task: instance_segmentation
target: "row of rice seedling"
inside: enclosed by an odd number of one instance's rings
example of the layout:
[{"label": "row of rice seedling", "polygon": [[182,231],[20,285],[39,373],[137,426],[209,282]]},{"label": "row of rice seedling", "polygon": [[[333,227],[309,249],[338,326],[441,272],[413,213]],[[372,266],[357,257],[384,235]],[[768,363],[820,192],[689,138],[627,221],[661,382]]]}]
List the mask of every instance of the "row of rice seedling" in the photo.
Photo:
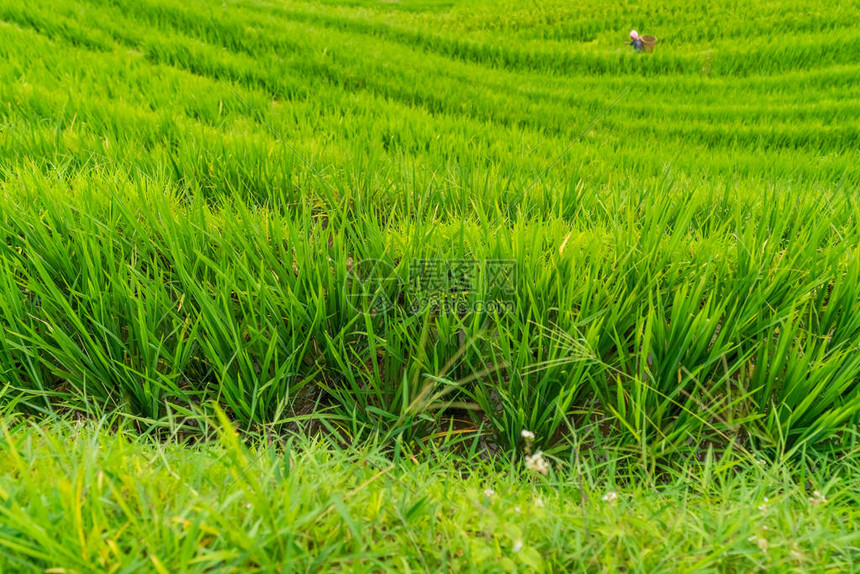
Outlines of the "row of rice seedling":
[{"label": "row of rice seedling", "polygon": [[[609,420],[618,441],[659,448],[658,456],[684,448],[691,437],[715,433],[714,441],[754,440],[782,448],[830,437],[857,416],[856,301],[857,263],[847,260],[842,241],[855,222],[839,196],[829,197],[824,206],[777,193],[755,208],[761,228],[746,227],[739,203],[698,242],[695,219],[714,206],[657,191],[643,197],[638,209],[606,214],[602,225],[582,215],[573,222],[583,236],[605,229],[610,241],[570,240],[570,222],[551,219],[543,225],[522,223],[489,242],[482,232],[493,221],[441,225],[414,220],[408,230],[391,229],[372,211],[327,212],[326,226],[310,211],[286,217],[231,202],[214,211],[198,201],[182,206],[157,187],[130,184],[125,174],[74,179],[74,197],[60,178],[25,173],[9,178],[3,212],[6,374],[17,388],[35,392],[28,402],[36,409],[43,393],[59,393],[71,404],[86,397],[149,420],[164,415],[169,405],[188,413],[209,397],[224,403],[243,424],[272,423],[294,412],[306,386],[316,406],[343,424],[421,439],[444,416],[472,404],[504,441],[514,444],[521,428],[535,428],[548,440],[571,424],[568,418],[587,406]],[[349,266],[368,258],[386,260],[399,276],[408,270],[406,262],[431,257],[484,260],[500,256],[515,257],[519,272],[514,310],[511,314],[408,312],[400,307],[379,315],[349,300]]]},{"label": "row of rice seedling", "polygon": [[[390,104],[371,101],[363,103],[370,105],[382,106],[378,113],[372,113],[368,123],[356,120],[355,115],[349,127],[357,132],[351,137],[357,139],[366,138],[362,141],[382,140],[381,144],[386,145],[393,144],[398,152],[405,152],[410,156],[414,156],[422,150],[415,147],[420,142],[430,142],[431,147],[425,157],[436,159],[446,149],[449,156],[452,151],[457,155],[445,161],[455,160],[460,164],[466,162],[475,162],[474,155],[492,153],[492,163],[504,161],[511,165],[512,148],[503,140],[494,139],[493,134],[498,133],[499,126],[493,125],[487,126],[478,124],[464,125],[462,120],[455,121],[444,118],[428,118],[425,114],[415,113],[408,110],[399,110],[398,114],[406,116],[391,128],[398,132],[395,138],[378,133],[378,118],[385,114]],[[754,145],[759,152],[770,147],[806,144],[823,144],[833,142],[838,144],[852,141],[853,135],[852,128],[848,126],[841,128],[830,128],[825,125],[813,131],[802,132],[800,128],[793,128],[800,140],[785,139],[771,128],[756,132],[746,128],[739,129],[733,126],[725,128],[721,131],[715,128],[707,128],[713,133],[721,133],[720,138],[709,144],[708,161],[714,163],[723,156],[713,154],[713,146],[732,144],[731,148],[737,147],[740,143],[748,142],[744,145]],[[638,148],[628,149],[625,144],[614,143],[614,153],[624,153],[627,157],[621,162],[628,166],[631,160],[639,164],[650,161],[652,167],[647,171],[659,173],[665,161],[670,158],[676,164],[685,169],[690,169],[684,162],[693,155],[683,153],[683,146],[692,138],[681,138],[683,128],[661,128],[623,120],[608,118],[607,122],[615,130],[621,131],[626,130],[648,140],[649,135],[655,142],[659,139],[661,150],[644,158]],[[169,97],[186,101],[186,113],[194,118],[213,124],[224,121],[230,112],[253,116],[229,89],[209,90],[208,102],[202,99],[201,95],[178,92],[173,83],[159,82],[159,93],[163,93]],[[491,151],[471,147],[465,150],[458,150],[454,143],[456,137],[464,137],[460,135],[484,136],[479,140],[492,141],[492,145],[501,149]],[[320,113],[325,107],[312,105],[303,109],[297,109],[293,106],[286,107],[296,124],[302,125],[309,116],[314,116],[324,122],[328,119],[325,115],[321,117]],[[137,100],[145,98],[144,94],[152,90],[148,86],[144,88],[133,83],[122,85],[124,100],[138,93]],[[807,156],[811,165],[807,170],[812,173],[820,173],[820,150],[812,150]],[[133,74],[135,80],[146,77],[149,72],[146,66],[131,66],[124,74]],[[803,164],[799,154],[786,156],[790,159],[777,169],[787,168],[795,170]],[[71,107],[58,101],[49,106],[42,106],[44,115],[59,107],[65,108],[68,116],[74,117]],[[607,148],[595,145],[595,141],[589,141],[589,147],[594,149],[585,149],[586,154],[596,156],[605,156]],[[158,129],[172,130],[179,133],[171,124],[170,116],[162,114],[157,121]],[[637,110],[642,109],[637,105],[622,104],[618,109],[619,116],[630,114],[638,115]],[[829,124],[838,123],[843,116],[841,112],[835,110],[829,119],[829,110],[820,117]],[[522,162],[531,162],[536,159],[533,154],[524,157],[522,153],[516,153],[515,159]],[[178,74],[173,81],[192,81],[197,84],[208,85],[193,77],[185,78]],[[254,96],[250,101],[256,107],[266,110],[261,98]],[[623,133],[613,133],[613,140],[622,140],[634,136]],[[104,104],[89,96],[90,104],[93,108],[103,108]],[[840,177],[844,169],[825,170],[825,172]],[[562,123],[562,106],[556,106],[558,118],[555,122]],[[294,127],[288,126],[279,130],[286,133],[294,133]],[[115,57],[109,66],[121,65],[122,59]],[[700,165],[702,160],[696,156],[690,165]],[[270,116],[269,121],[280,128],[277,119]],[[93,58],[86,58],[86,66],[93,66]],[[837,138],[828,138],[825,134],[844,134]],[[667,135],[667,130],[675,130],[671,140]],[[766,121],[766,117],[758,111],[763,125]],[[143,148],[150,148],[152,143],[144,141]],[[541,111],[545,116],[550,117],[548,108]],[[368,128],[365,136],[360,130],[364,125]],[[63,97],[57,93],[53,98],[59,101]],[[589,175],[593,177],[597,170],[589,170]],[[426,165],[439,164],[431,159]],[[556,144],[560,150],[564,142],[560,141]],[[635,169],[641,173],[642,165],[637,165]],[[127,130],[136,134],[141,129]],[[135,150],[140,146],[124,146]],[[207,134],[205,138],[211,142],[211,135]],[[171,140],[175,138],[171,135],[163,137]],[[447,135],[446,139],[439,139],[439,135]],[[731,166],[738,158],[734,158],[729,162]],[[537,138],[530,138],[536,143],[541,141]],[[95,116],[90,116],[93,123],[97,120]],[[735,115],[732,120],[736,122],[739,116]],[[508,138],[508,142],[514,143],[513,138]],[[743,110],[739,109],[736,114],[742,114]],[[260,126],[263,132],[267,131],[264,126]],[[444,122],[441,130],[438,124]],[[437,138],[431,137],[435,131]],[[268,140],[272,134],[266,134]],[[711,135],[703,140],[715,137]],[[357,109],[352,113],[360,113]],[[676,125],[686,125],[680,122]],[[413,135],[408,133],[418,131]],[[838,149],[835,144],[832,149]],[[510,131],[516,129],[511,126]],[[763,162],[770,166],[770,162]],[[116,113],[109,116],[115,117]],[[676,149],[680,145],[682,149]],[[182,148],[186,146],[176,146]]]},{"label": "row of rice seedling", "polygon": [[[455,90],[448,89],[449,96],[440,98],[440,90],[427,90],[422,86],[404,94],[402,86],[419,86],[420,82],[411,77],[400,77],[391,74],[390,65],[394,62],[388,61],[390,81],[384,86],[370,79],[382,75],[372,69],[356,74],[354,70],[334,69],[323,62],[304,71],[312,75],[322,73],[327,77],[344,79],[352,74],[354,81],[342,87],[369,90],[387,98],[395,97],[412,104],[418,103],[432,111],[458,111],[477,115],[482,120],[488,119],[505,125],[520,124],[528,115],[512,107],[513,99],[507,94],[505,108],[515,113],[503,116],[497,111],[499,106],[480,92],[474,90],[464,81],[457,81]],[[807,129],[799,131],[817,135],[808,138],[768,135],[777,116],[762,114],[759,108],[756,113],[732,112],[732,126],[723,121],[725,132],[740,134],[733,145],[757,145],[780,146],[821,145],[832,143],[833,149],[843,149],[846,144],[851,146],[851,140],[845,141],[836,127],[849,112],[838,109],[823,109],[819,116],[822,122],[822,129]],[[220,55],[209,55],[199,47],[189,47],[189,51],[177,50],[176,38],[166,38],[165,43],[171,47],[149,47],[147,52],[160,61],[178,65],[187,65],[197,72],[211,73],[220,78],[226,72],[228,77],[240,79],[244,76],[239,71],[227,72],[221,69]],[[538,116],[543,126],[561,126],[582,107],[583,99],[569,99],[552,106],[535,107],[533,102],[522,98],[522,108],[529,106]],[[653,98],[659,112],[676,115],[682,113],[688,118],[696,118],[706,113],[707,121],[716,121],[715,113],[725,104],[694,108],[685,105],[686,112],[679,112],[676,101],[664,102],[662,89],[659,98]],[[296,70],[283,62],[283,47],[275,43],[266,53],[257,53],[257,57],[279,55],[263,68],[275,72],[284,66],[283,71],[290,73]],[[261,87],[282,94],[294,94],[294,90],[285,86],[298,84],[294,81],[285,81],[282,74],[279,80],[273,75],[267,78],[260,77]],[[761,130],[748,135],[736,124],[742,119],[746,130],[755,117],[762,126]],[[807,111],[796,110],[785,117],[786,128],[795,128],[796,119]],[[414,57],[404,58],[403,71],[413,68]],[[462,103],[465,95],[469,103],[468,109],[454,105],[455,101]],[[212,36],[218,37],[223,32],[219,26],[211,31]],[[710,90],[715,93],[722,92],[726,86],[716,85]],[[430,100],[416,92],[421,90],[434,94]],[[301,49],[300,54],[311,55],[313,49]],[[592,113],[594,105],[589,102],[585,108]],[[663,130],[659,125],[650,129]],[[845,135],[850,138],[850,126]],[[534,92],[530,92],[529,97],[534,98]],[[207,68],[206,61],[212,62]],[[432,72],[439,73],[438,67]],[[663,135],[658,131],[656,137]]]},{"label": "row of rice seedling", "polygon": [[[595,18],[592,6],[547,5],[525,10],[519,5],[510,5],[504,10],[494,4],[490,11],[482,11],[471,5],[462,18],[453,18],[432,10],[413,18],[405,18],[401,14],[369,9],[322,7],[299,4],[258,8],[259,18],[248,19],[257,26],[270,15],[316,24],[343,29],[355,33],[379,36],[451,57],[501,67],[531,69],[553,74],[567,74],[582,67],[592,72],[609,70],[606,63],[587,58],[578,47],[592,48],[594,42],[615,46],[613,58],[623,51],[618,44],[619,30],[632,25],[630,7],[621,5],[609,7],[601,6],[600,18]],[[652,30],[679,52],[690,57],[685,64],[662,62],[652,66],[667,66],[663,71],[696,73],[704,42],[708,49],[717,50],[716,58],[727,65],[723,69],[745,74],[784,69],[786,64],[808,66],[816,61],[797,57],[798,51],[785,59],[778,53],[781,45],[774,42],[759,56],[736,50],[732,43],[739,39],[749,42],[752,31],[757,40],[763,27],[760,8],[754,20],[743,17],[734,7],[724,12],[713,5],[695,5],[679,11],[677,6],[657,6],[642,10]],[[834,46],[822,51],[824,58],[838,60],[852,57],[850,38],[853,10],[846,6],[820,14],[818,18],[796,18],[797,3],[779,3],[766,15],[783,37],[812,36],[812,43],[835,42]],[[166,22],[192,20],[188,8],[162,3],[135,6],[136,14]],[[498,44],[493,41],[498,33],[517,41]],[[228,13],[233,17],[249,17],[248,10],[244,10]],[[632,65],[635,59],[623,59],[623,64]]]}]

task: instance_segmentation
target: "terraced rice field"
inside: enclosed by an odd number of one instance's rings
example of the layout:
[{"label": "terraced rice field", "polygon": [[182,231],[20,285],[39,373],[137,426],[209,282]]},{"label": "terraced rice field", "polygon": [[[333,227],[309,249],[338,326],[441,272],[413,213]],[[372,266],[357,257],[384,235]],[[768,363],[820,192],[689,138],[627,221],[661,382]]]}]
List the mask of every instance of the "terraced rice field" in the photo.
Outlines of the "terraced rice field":
[{"label": "terraced rice field", "polygon": [[[212,2],[61,1],[0,3],[2,223],[0,373],[25,409],[79,408],[89,402],[151,421],[216,401],[245,429],[320,416],[345,433],[380,432],[389,440],[425,441],[456,428],[459,436],[485,436],[504,448],[516,445],[522,428],[535,431],[544,449],[566,448],[575,429],[593,431],[650,459],[688,450],[691,442],[753,444],[782,451],[831,439],[856,422],[860,398],[857,226],[859,52],[852,34],[858,13],[855,4],[775,1],[754,5],[657,2],[643,4],[472,2]],[[417,262],[468,261],[471,283],[452,295],[463,308],[413,304]],[[486,311],[493,262],[506,262],[507,306]],[[622,44],[631,26],[661,39],[653,55],[639,55]]]},{"label": "terraced rice field", "polygon": [[[762,2],[427,0],[0,0],[0,549],[0,572],[366,570],[648,571],[856,569],[860,384],[860,56],[856,33],[860,10],[853,1],[767,0]],[[638,54],[624,44],[632,28],[660,39],[653,54]]]}]

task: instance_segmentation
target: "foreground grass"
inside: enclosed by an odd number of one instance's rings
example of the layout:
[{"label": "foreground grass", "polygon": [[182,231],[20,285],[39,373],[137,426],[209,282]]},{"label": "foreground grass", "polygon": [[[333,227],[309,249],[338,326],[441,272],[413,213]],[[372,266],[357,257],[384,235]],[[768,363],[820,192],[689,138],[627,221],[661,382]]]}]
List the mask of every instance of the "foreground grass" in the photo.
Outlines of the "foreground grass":
[{"label": "foreground grass", "polygon": [[244,447],[234,432],[221,429],[212,440],[183,446],[172,440],[157,442],[91,423],[53,422],[37,424],[8,419],[3,423],[0,449],[0,565],[11,571],[91,572],[318,571],[324,568],[346,568],[356,571],[418,570],[535,571],[624,568],[641,572],[763,569],[850,570],[860,557],[860,457],[852,455],[834,464],[820,459],[788,466],[744,459],[726,465],[709,459],[657,477],[585,457],[581,465],[552,460],[549,476],[443,453],[385,456],[372,446],[346,452],[320,440],[284,439],[271,448],[263,441]]}]

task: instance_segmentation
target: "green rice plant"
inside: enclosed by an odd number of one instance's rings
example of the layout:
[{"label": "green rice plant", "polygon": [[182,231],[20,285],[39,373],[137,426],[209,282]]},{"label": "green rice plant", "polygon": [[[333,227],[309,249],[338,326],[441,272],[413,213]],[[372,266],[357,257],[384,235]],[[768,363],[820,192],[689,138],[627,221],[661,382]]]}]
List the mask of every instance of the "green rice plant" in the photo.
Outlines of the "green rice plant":
[{"label": "green rice plant", "polygon": [[[538,434],[534,447],[564,457],[585,441],[610,441],[619,456],[650,470],[718,449],[761,449],[771,455],[832,447],[857,423],[857,201],[856,56],[854,7],[840,1],[821,9],[804,0],[738,7],[652,3],[639,9],[546,1],[527,7],[512,3],[310,3],[59,0],[48,3],[0,1],[0,152],[0,380],[4,401],[32,413],[94,406],[134,416],[140,431],[159,428],[162,417],[212,411],[212,401],[244,430],[324,429],[342,438],[368,437],[398,449],[430,446],[441,436],[514,451],[523,447],[522,430]],[[487,262],[510,261],[517,271],[509,308],[499,313],[474,308],[499,295],[481,287],[446,295],[473,308],[464,312],[412,304],[416,261],[473,261],[485,283]],[[654,54],[633,54],[620,43],[632,26],[661,38]],[[382,262],[389,282],[377,289],[358,272],[371,262]],[[367,288],[391,307],[380,312]]]}]

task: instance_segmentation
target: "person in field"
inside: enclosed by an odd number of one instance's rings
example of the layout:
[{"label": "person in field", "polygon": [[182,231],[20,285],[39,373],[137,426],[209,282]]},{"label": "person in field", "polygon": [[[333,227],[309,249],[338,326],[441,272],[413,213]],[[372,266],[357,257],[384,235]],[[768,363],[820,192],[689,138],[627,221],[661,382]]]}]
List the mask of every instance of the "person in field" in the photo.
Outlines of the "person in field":
[{"label": "person in field", "polygon": [[624,44],[633,46],[634,50],[638,52],[642,51],[643,42],[641,38],[636,30],[631,30],[630,35],[631,41]]}]

